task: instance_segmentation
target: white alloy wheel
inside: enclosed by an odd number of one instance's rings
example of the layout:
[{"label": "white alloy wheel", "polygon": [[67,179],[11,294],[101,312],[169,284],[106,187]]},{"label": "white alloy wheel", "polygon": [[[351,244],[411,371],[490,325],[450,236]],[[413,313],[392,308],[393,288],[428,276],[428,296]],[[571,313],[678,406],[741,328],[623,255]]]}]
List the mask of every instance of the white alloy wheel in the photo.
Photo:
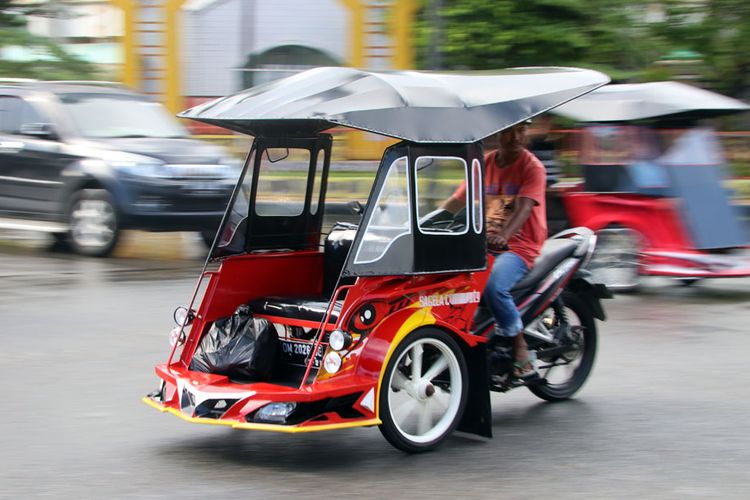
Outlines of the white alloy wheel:
[{"label": "white alloy wheel", "polygon": [[411,335],[397,348],[388,364],[381,389],[380,410],[383,434],[394,446],[408,452],[418,452],[430,450],[438,445],[450,434],[460,421],[465,406],[468,390],[467,371],[462,353],[455,341],[443,332],[435,330],[425,330]]},{"label": "white alloy wheel", "polygon": [[112,251],[118,238],[119,224],[118,216],[109,194],[105,190],[87,189],[75,194],[69,213],[69,236],[72,247],[78,253],[91,256],[106,256]]}]

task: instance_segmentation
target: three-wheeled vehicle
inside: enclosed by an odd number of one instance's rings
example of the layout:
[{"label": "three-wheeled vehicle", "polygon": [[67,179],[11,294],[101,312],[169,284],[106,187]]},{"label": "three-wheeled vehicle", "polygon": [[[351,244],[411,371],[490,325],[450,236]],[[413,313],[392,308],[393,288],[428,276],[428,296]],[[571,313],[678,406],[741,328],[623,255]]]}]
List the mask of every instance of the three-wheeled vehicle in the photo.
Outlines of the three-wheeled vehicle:
[{"label": "three-wheeled vehicle", "polygon": [[712,130],[703,123],[704,119],[749,110],[750,106],[725,96],[677,82],[653,82],[640,84],[607,85],[577,100],[557,108],[554,112],[582,123],[580,159],[584,181],[582,187],[560,190],[565,215],[572,226],[587,226],[598,234],[599,240],[590,268],[596,279],[614,290],[627,291],[636,289],[642,275],[674,277],[686,285],[703,278],[750,276],[750,260],[743,254],[749,238],[725,186],[724,160],[719,142]]},{"label": "three-wheeled vehicle", "polygon": [[[407,72],[374,73],[345,68],[318,68],[193,108],[180,115],[255,136],[254,142],[189,306],[176,310],[170,359],[156,367],[160,387],[143,400],[155,408],[189,421],[248,429],[294,433],[376,425],[395,447],[411,453],[435,448],[455,429],[491,437],[490,390],[505,391],[524,384],[513,376],[513,355],[505,348],[487,345],[494,321],[480,301],[494,256],[488,255],[485,241],[482,139],[605,84],[608,78],[598,72],[571,68],[523,68],[478,76]],[[591,231],[577,227],[549,240],[532,270],[513,290],[541,378],[530,390],[548,401],[570,398],[588,378],[596,350],[596,320],[605,318],[599,299],[607,296],[606,288],[592,283],[584,269],[597,240]],[[333,139],[324,130],[341,125],[401,139],[384,151],[366,206],[357,205],[361,222],[335,224],[326,235],[322,231]],[[454,215],[440,208],[441,202],[465,184],[465,207]]]}]

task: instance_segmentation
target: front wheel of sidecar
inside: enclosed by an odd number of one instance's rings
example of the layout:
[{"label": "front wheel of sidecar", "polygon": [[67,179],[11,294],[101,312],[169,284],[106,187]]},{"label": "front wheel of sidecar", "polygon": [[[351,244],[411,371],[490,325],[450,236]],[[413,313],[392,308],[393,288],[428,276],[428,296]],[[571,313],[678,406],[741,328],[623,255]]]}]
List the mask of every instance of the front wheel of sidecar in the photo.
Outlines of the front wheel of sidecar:
[{"label": "front wheel of sidecar", "polygon": [[458,424],[463,414],[468,394],[468,373],[465,360],[461,350],[454,339],[444,332],[436,329],[426,328],[410,334],[394,351],[385,369],[379,396],[379,412],[382,422],[380,429],[385,438],[396,448],[409,453],[419,453],[434,449],[448,437]]}]

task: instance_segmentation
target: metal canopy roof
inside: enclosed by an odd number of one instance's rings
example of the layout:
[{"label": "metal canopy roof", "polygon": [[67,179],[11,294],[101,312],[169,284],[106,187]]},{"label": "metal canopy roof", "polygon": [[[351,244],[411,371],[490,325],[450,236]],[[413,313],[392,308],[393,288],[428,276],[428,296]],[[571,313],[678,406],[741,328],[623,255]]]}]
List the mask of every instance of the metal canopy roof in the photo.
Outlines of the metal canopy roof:
[{"label": "metal canopy roof", "polygon": [[582,122],[617,122],[669,117],[674,118],[679,117],[691,119],[698,119],[750,110],[750,106],[740,101],[713,92],[677,82],[666,81],[648,83],[607,85],[581,98],[556,108],[554,113]]},{"label": "metal canopy roof", "polygon": [[415,142],[466,143],[475,142],[586,93],[608,82],[608,76],[595,71],[573,68],[515,68],[489,73],[453,74],[410,71],[398,72],[372,72],[340,67],[324,67],[310,70],[200,105],[183,112],[179,116],[253,135],[315,133],[336,126],[344,126]]}]

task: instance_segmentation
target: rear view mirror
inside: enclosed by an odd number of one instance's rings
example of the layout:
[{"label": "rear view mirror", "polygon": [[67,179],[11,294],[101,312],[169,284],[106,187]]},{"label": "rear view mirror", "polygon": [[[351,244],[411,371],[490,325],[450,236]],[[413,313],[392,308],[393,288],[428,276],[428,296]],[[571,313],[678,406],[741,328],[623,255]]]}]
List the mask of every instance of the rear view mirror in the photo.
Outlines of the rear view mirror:
[{"label": "rear view mirror", "polygon": [[19,131],[21,135],[33,136],[34,137],[46,139],[56,139],[57,135],[52,124],[48,123],[26,123],[22,124]]},{"label": "rear view mirror", "polygon": [[361,216],[364,212],[364,208],[362,204],[357,200],[354,200],[347,203],[347,206],[352,213],[356,214]]},{"label": "rear view mirror", "polygon": [[270,163],[276,163],[285,159],[289,156],[289,148],[270,148],[265,150],[266,157]]}]

